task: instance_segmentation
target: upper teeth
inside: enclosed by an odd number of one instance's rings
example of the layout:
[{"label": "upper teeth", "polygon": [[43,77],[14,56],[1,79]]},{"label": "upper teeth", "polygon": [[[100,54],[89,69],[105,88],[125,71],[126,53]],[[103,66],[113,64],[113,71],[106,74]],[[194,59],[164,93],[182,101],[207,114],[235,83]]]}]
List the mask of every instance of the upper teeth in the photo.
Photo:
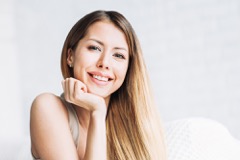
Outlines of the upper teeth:
[{"label": "upper teeth", "polygon": [[99,76],[97,75],[93,75],[94,78],[102,81],[108,81],[108,78]]}]

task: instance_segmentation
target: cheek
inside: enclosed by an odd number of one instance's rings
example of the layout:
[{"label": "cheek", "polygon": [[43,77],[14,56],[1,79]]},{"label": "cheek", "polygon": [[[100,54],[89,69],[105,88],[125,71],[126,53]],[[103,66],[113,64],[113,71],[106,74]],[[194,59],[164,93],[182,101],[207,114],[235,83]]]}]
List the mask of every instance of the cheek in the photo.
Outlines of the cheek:
[{"label": "cheek", "polygon": [[127,63],[126,65],[122,65],[124,66],[119,67],[117,72],[119,73],[118,76],[119,79],[121,84],[122,84],[125,79],[128,67]]},{"label": "cheek", "polygon": [[83,74],[84,76],[83,72],[84,74],[83,70],[87,67],[84,61],[83,61],[79,59],[75,59],[74,66],[74,78],[75,78],[82,81],[84,79]]},{"label": "cheek", "polygon": [[95,57],[92,56],[92,54],[89,54],[84,52],[82,53],[77,55],[75,59],[75,63],[76,67],[81,68],[85,68],[94,64],[95,60]]},{"label": "cheek", "polygon": [[80,50],[76,55],[75,58],[75,63],[77,63],[79,65],[84,65],[84,63],[86,63],[90,58],[87,57],[90,55],[85,53],[87,52],[83,51]]}]

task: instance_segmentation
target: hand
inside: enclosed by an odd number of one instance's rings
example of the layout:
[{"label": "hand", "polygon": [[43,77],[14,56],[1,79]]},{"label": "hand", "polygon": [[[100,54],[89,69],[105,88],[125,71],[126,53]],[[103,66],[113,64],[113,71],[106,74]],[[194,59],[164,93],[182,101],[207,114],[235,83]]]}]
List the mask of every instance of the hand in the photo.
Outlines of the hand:
[{"label": "hand", "polygon": [[101,97],[90,93],[88,93],[86,85],[80,81],[74,78],[66,78],[66,79],[62,81],[62,88],[63,86],[65,100],[76,105],[84,108],[89,111],[93,113],[101,113],[105,115],[106,115],[107,109],[107,107],[104,98]]}]

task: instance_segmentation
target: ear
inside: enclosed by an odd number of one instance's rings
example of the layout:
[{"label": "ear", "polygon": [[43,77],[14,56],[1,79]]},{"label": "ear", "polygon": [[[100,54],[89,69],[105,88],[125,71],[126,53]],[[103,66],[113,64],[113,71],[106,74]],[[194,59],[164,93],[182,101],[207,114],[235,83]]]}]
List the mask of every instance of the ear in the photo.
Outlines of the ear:
[{"label": "ear", "polygon": [[71,68],[73,66],[74,60],[74,54],[72,49],[70,49],[72,48],[68,49],[67,56],[67,63]]}]

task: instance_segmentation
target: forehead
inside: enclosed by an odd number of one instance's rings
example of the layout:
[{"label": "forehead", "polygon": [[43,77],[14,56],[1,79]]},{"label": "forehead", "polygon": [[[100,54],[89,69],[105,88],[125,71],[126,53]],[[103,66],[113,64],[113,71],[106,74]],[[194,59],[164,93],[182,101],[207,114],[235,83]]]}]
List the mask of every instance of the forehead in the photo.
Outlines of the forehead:
[{"label": "forehead", "polygon": [[90,38],[96,38],[106,43],[110,43],[116,45],[121,45],[125,47],[129,46],[128,45],[126,39],[126,37],[123,31],[122,31],[111,22],[107,21],[99,21],[94,23],[89,27],[87,32],[85,38],[89,39]]},{"label": "forehead", "polygon": [[101,20],[103,21],[98,21],[93,23],[89,26],[88,31],[87,33],[92,32],[104,31],[113,32],[122,32],[120,33],[124,34],[120,29],[120,28],[116,26],[113,22],[106,20]]}]

